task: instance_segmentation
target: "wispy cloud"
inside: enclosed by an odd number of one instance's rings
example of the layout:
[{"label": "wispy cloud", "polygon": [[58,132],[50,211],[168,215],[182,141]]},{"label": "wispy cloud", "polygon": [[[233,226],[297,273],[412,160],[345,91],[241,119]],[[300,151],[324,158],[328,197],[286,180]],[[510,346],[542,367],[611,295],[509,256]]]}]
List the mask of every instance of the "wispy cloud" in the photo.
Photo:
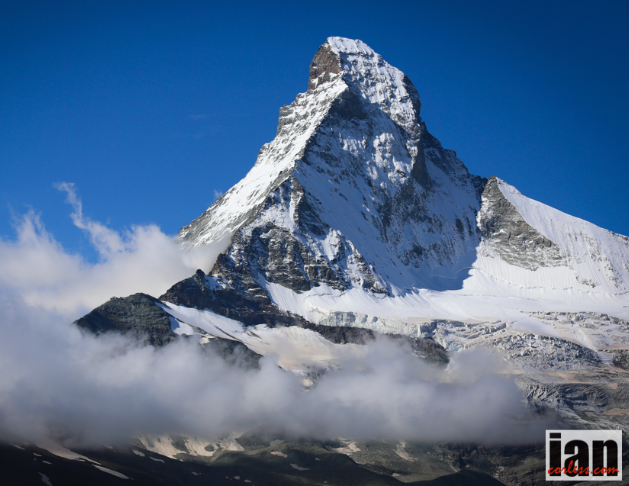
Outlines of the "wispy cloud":
[{"label": "wispy cloud", "polygon": [[55,188],[67,194],[66,201],[72,206],[73,210],[71,214],[71,218],[75,226],[86,231],[92,243],[102,259],[109,259],[115,254],[123,252],[127,247],[121,235],[102,224],[91,220],[83,216],[83,209],[82,202],[76,192],[75,183],[62,182],[54,184]]},{"label": "wispy cloud", "polygon": [[198,268],[209,271],[219,253],[226,248],[229,238],[208,247],[184,250],[181,245],[154,225],[134,226],[123,232],[118,232],[84,215],[81,201],[73,184],[63,182],[56,185],[59,190],[64,191],[73,210],[71,215],[73,223],[84,231],[98,253],[99,261],[93,265],[80,255],[68,252],[46,229],[39,214],[32,210],[23,215],[16,223],[16,237],[12,240],[0,240],[0,293],[22,297],[29,305],[56,312],[75,318],[108,300],[111,296],[125,296],[139,291],[158,296],[179,280],[189,276]]}]

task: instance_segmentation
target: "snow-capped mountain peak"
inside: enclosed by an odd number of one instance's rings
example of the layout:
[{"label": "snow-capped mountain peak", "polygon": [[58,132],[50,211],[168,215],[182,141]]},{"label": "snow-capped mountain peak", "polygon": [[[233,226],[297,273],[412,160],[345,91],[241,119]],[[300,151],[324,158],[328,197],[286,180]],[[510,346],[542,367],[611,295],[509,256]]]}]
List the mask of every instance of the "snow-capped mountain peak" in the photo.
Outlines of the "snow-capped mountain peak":
[{"label": "snow-capped mountain peak", "polygon": [[[365,111],[364,106],[372,103],[392,114],[397,122],[416,132],[408,148],[413,155],[423,157],[423,151],[412,145],[417,144],[421,134],[419,112],[420,105],[418,92],[402,72],[387,63],[362,41],[331,36],[319,49],[311,64],[308,92],[299,94],[293,104],[281,107],[276,138],[262,147],[254,166],[244,179],[219,199],[199,218],[181,230],[179,235],[196,246],[207,244],[235,231],[252,217],[271,191],[286,179],[326,115],[336,115],[363,120],[369,116]],[[425,169],[421,167],[415,171],[425,176]],[[401,167],[405,172],[410,173],[409,167]]]},{"label": "snow-capped mountain peak", "polygon": [[361,41],[331,36],[319,49],[311,63],[308,91],[298,95],[291,105],[281,107],[276,138],[261,148],[257,161],[245,178],[219,199],[206,212],[179,232],[182,240],[197,247],[228,236],[232,245],[211,270],[228,282],[260,286],[278,284],[299,292],[323,285],[342,291],[357,287],[373,292],[392,294],[424,288],[437,290],[475,288],[475,275],[485,275],[498,285],[524,289],[549,289],[615,294],[629,291],[629,240],[529,199],[498,178],[484,179],[471,175],[453,151],[447,150],[430,134],[420,116],[419,94],[409,79]]},{"label": "snow-capped mountain peak", "polygon": [[[629,367],[629,239],[534,201],[497,177],[486,179],[471,174],[453,151],[444,149],[420,117],[419,95],[410,80],[361,41],[331,36],[320,48],[311,63],[308,90],[280,110],[276,139],[263,146],[250,173],[178,234],[184,244],[200,246],[227,238],[230,244],[214,263],[175,284],[157,300],[144,294],[108,302],[78,322],[93,333],[108,328],[147,334],[157,343],[165,343],[180,334],[198,336],[201,343],[226,352],[241,345],[253,352],[253,362],[262,354],[281,353],[283,367],[301,371],[333,366],[338,345],[361,345],[378,334],[393,335],[442,365],[450,352],[477,346],[490,348],[505,360],[505,370],[513,367],[531,402],[548,402],[573,414],[584,412],[604,429],[626,400],[626,377],[617,370]],[[592,409],[581,408],[585,395],[599,401]],[[599,413],[609,404],[609,415]]]},{"label": "snow-capped mountain peak", "polygon": [[362,41],[338,37],[330,37],[320,49],[313,61],[314,70],[311,68],[310,88],[317,87],[325,80],[334,79],[334,74],[340,74],[344,82],[357,94],[372,104],[376,104],[388,111],[393,119],[404,124],[421,122],[419,115],[420,107],[419,96],[415,88],[403,72],[389,64]]},{"label": "snow-capped mountain peak", "polygon": [[422,285],[449,287],[470,264],[471,255],[479,240],[475,219],[480,204],[481,178],[472,176],[452,151],[445,150],[428,132],[419,115],[419,95],[408,78],[360,41],[332,37],[320,48],[312,63],[308,92],[299,94],[293,104],[281,108],[276,139],[262,147],[255,165],[246,177],[223,196],[199,218],[181,230],[180,236],[194,245],[204,245],[230,232],[235,240],[225,261],[219,259],[218,266],[229,263],[252,275],[262,275],[268,282],[282,282],[291,288],[305,290],[323,283],[341,289],[360,286],[380,293]]}]

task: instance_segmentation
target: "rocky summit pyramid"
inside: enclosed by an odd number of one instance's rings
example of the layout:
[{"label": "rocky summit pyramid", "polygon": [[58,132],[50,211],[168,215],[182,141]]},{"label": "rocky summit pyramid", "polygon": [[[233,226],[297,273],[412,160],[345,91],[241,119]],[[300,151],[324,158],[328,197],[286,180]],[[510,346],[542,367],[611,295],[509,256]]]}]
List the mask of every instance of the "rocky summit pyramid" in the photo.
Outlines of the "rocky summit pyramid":
[{"label": "rocky summit pyramid", "polygon": [[180,231],[179,236],[195,246],[207,244],[228,233],[233,235],[233,245],[212,271],[229,279],[241,279],[245,273],[299,292],[323,285],[343,291],[357,286],[373,292],[390,294],[402,289],[418,287],[449,288],[471,264],[481,236],[476,221],[486,180],[471,175],[453,151],[444,149],[436,138],[430,134],[420,116],[421,103],[418,92],[406,75],[391,65],[361,41],[332,37],[318,51],[311,64],[307,92],[299,95],[291,105],[281,107],[276,139],[263,146],[254,166],[244,179],[216,201],[205,213]]},{"label": "rocky summit pyramid", "polygon": [[108,302],[77,322],[92,333],[113,330],[146,334],[151,342],[163,345],[182,335],[195,336],[205,345],[218,337],[223,355],[239,348],[255,365],[258,355],[278,353],[281,367],[306,374],[330,367],[341,345],[363,343],[380,333],[407,342],[418,355],[443,365],[454,351],[486,346],[503,358],[505,371],[513,374],[530,402],[554,408],[574,421],[607,428],[629,425],[627,416],[629,386],[629,239],[530,199],[499,178],[473,176],[452,150],[444,149],[420,117],[420,97],[410,79],[361,41],[332,36],[320,47],[311,64],[307,90],[290,105],[281,108],[276,138],[262,147],[252,171],[177,235],[184,246],[196,247],[227,241],[226,250],[194,275],[174,285],[158,299],[139,295]]},{"label": "rocky summit pyramid", "polygon": [[311,64],[307,93],[299,94],[292,105],[281,107],[276,139],[263,146],[251,171],[198,218],[180,231],[179,237],[193,246],[205,245],[229,235],[233,243],[213,268],[203,269],[232,283],[250,280],[263,287],[270,282],[300,293],[323,285],[341,291],[358,288],[393,296],[414,289],[461,289],[471,272],[508,286],[614,294],[629,292],[629,240],[530,200],[499,179],[471,175],[454,151],[444,149],[419,116],[421,105],[418,92],[408,77],[359,40],[331,37],[320,47]]}]

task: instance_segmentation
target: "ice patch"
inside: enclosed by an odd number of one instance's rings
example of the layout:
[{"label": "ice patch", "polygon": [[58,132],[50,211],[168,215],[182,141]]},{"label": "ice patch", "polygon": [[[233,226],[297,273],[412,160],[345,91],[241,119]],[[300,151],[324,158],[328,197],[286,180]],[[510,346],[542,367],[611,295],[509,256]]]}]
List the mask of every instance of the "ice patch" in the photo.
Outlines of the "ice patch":
[{"label": "ice patch", "polygon": [[85,456],[76,453],[59,445],[48,440],[42,440],[35,445],[40,448],[49,452],[52,454],[66,459],[83,461],[82,460],[91,462],[95,464],[99,464],[99,463]]},{"label": "ice patch", "polygon": [[414,462],[415,460],[407,453],[405,449],[406,445],[406,441],[401,441],[397,444],[396,448],[395,453],[403,459],[410,462]]},{"label": "ice patch", "polygon": [[43,483],[48,486],[52,486],[52,484],[49,479],[45,474],[41,473],[38,474],[40,474],[42,483]]},{"label": "ice patch", "polygon": [[95,467],[103,472],[104,472],[122,479],[128,479],[130,478],[123,474],[113,470],[100,466],[95,465],[94,467]]}]

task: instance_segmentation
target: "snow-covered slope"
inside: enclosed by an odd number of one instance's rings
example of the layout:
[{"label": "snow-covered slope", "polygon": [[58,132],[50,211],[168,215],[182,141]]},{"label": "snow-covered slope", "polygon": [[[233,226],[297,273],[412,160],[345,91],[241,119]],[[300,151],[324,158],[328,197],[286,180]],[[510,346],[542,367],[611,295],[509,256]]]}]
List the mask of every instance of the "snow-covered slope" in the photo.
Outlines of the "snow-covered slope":
[{"label": "snow-covered slope", "polygon": [[607,294],[623,294],[629,292],[629,238],[606,230],[523,196],[518,190],[501,180],[491,178],[483,195],[483,204],[478,219],[484,237],[478,252],[479,256],[474,266],[504,284],[523,288],[573,291]]},{"label": "snow-covered slope", "polygon": [[178,334],[199,335],[207,340],[217,337],[241,342],[255,352],[263,356],[274,354],[278,356],[278,364],[287,369],[294,371],[305,371],[322,367],[330,367],[343,357],[364,352],[361,346],[335,344],[324,338],[318,332],[294,326],[274,329],[262,324],[246,327],[239,322],[217,314],[208,310],[200,310],[172,304],[160,304],[160,307],[174,318],[180,328],[174,331]]},{"label": "snow-covered slope", "polygon": [[281,108],[276,139],[262,147],[255,165],[246,177],[218,200],[204,214],[180,231],[180,237],[190,245],[204,245],[230,234],[233,242],[211,272],[226,284],[247,289],[277,284],[298,293],[320,286],[342,292],[357,289],[394,296],[423,289],[503,293],[547,291],[622,295],[629,290],[629,240],[529,199],[503,181],[493,177],[488,181],[471,175],[453,151],[443,149],[421,120],[419,95],[410,80],[361,41],[332,37],[320,48],[311,64],[308,92],[299,94],[293,104]]},{"label": "snow-covered slope", "polygon": [[294,103],[281,109],[276,139],[262,148],[256,164],[246,177],[212,205],[202,216],[181,230],[180,237],[194,245],[204,245],[228,233],[233,234],[233,244],[214,270],[228,281],[241,280],[246,275],[278,283],[299,292],[324,284],[340,290],[359,286],[373,292],[392,293],[419,286],[442,289],[458,286],[473,261],[480,236],[475,221],[484,182],[480,177],[472,176],[452,151],[445,150],[428,132],[420,116],[419,95],[409,79],[361,41],[332,37],[320,48],[312,63],[308,92],[298,95]]}]

